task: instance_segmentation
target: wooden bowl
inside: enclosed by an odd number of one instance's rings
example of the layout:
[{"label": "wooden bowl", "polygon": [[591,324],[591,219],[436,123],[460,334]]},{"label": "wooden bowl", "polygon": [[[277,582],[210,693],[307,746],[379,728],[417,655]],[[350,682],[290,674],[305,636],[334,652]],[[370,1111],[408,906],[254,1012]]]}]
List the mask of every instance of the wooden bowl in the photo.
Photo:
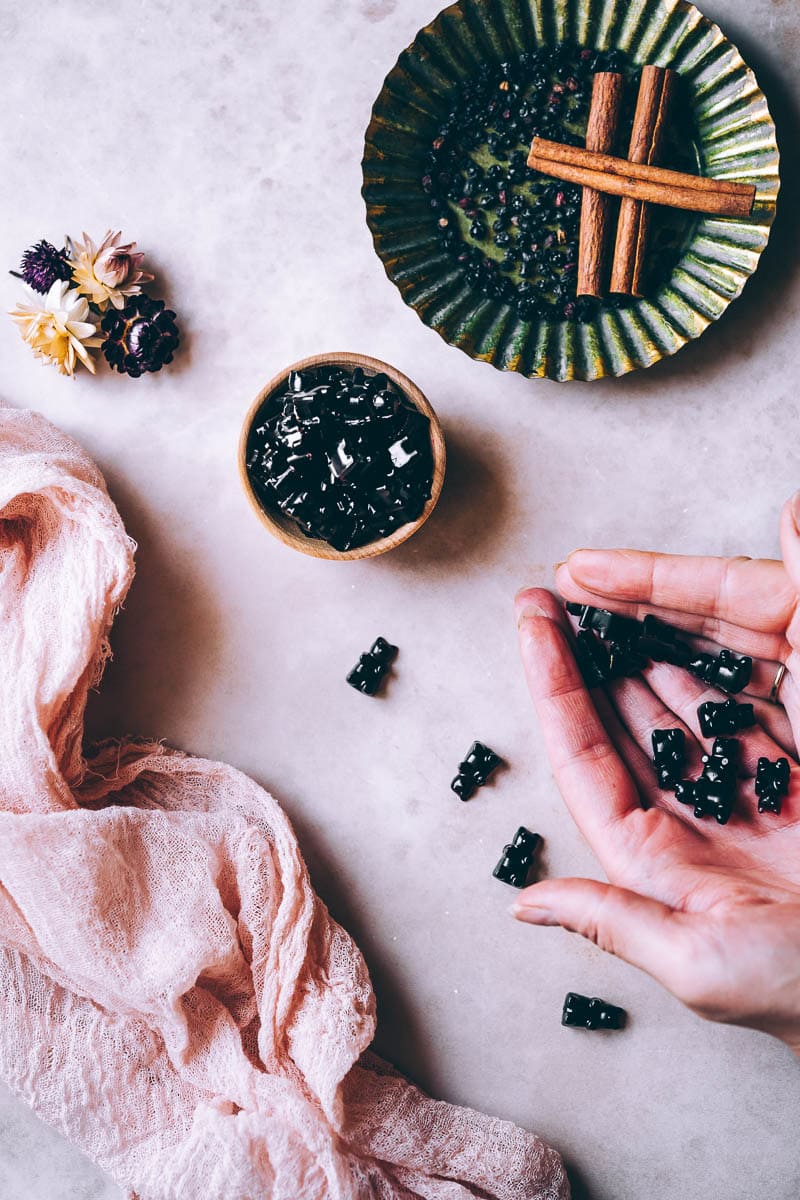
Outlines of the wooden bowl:
[{"label": "wooden bowl", "polygon": [[[418,387],[404,374],[389,364],[365,355],[339,352],[306,357],[288,366],[266,384],[254,401],[245,418],[239,443],[238,456],[239,473],[245,492],[263,525],[278,539],[294,549],[316,558],[336,560],[358,560],[378,556],[400,545],[413,535],[427,520],[439,499],[445,474],[446,454],[442,428],[434,410]],[[247,445],[250,431],[266,399],[285,386],[291,371],[301,371],[320,366],[341,366],[352,370],[359,366],[367,373],[386,375],[412,404],[429,419],[433,466],[431,495],[419,517],[414,521],[399,527],[389,535],[351,550],[339,551],[320,539],[305,536],[294,522],[276,509],[267,509],[254,489],[246,467]]]}]

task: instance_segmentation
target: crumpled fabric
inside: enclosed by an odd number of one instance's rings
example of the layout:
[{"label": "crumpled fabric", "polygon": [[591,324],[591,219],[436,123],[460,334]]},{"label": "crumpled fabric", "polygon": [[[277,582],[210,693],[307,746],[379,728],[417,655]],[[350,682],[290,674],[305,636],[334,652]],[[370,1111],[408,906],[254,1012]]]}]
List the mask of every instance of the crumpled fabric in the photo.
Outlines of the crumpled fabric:
[{"label": "crumpled fabric", "polygon": [[367,1051],[375,1029],[375,1004],[367,969],[358,949],[313,892],[292,828],[274,798],[230,766],[184,755],[157,743],[112,742],[83,757],[83,722],[88,689],[98,684],[109,653],[109,629],[132,581],[134,548],[96,467],[78,445],[38,415],[3,407],[0,411],[0,745],[0,1077],[46,1121],[68,1136],[137,1200],[352,1200],[422,1197],[431,1199],[568,1200],[569,1188],[560,1157],[534,1135],[503,1121],[430,1099]]}]

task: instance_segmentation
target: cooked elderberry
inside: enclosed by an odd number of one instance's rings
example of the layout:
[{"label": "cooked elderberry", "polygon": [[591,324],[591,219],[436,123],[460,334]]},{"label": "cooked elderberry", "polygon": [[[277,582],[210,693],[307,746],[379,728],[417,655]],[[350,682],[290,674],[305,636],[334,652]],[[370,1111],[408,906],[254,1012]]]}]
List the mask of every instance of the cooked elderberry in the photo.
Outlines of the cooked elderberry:
[{"label": "cooked elderberry", "polygon": [[[575,146],[584,145],[594,72],[619,69],[626,77],[625,107],[620,130],[620,146],[628,143],[638,85],[638,70],[621,51],[608,52],[562,44],[529,50],[501,63],[484,62],[456,91],[451,109],[439,126],[420,171],[421,190],[452,212],[450,225],[438,231],[442,247],[455,261],[470,289],[513,305],[524,320],[548,319],[587,322],[598,312],[598,304],[587,304],[577,298],[577,250],[581,197],[579,186],[549,178],[526,166],[530,143],[535,135]],[[680,254],[686,219],[673,213],[655,212],[650,265],[653,285],[669,274]],[[671,122],[669,163],[691,170],[692,123],[687,108]],[[466,245],[504,272],[502,282],[474,273],[462,253]],[[548,252],[544,257],[511,259],[507,253],[511,245],[523,249],[522,237]],[[613,298],[606,302],[616,308],[630,301]],[[512,233],[512,224],[520,231],[519,244]],[[529,284],[535,301],[521,289]]]},{"label": "cooked elderberry", "polygon": [[246,465],[254,491],[266,509],[276,509],[293,521],[304,535],[326,541],[336,550],[347,551],[384,537],[420,516],[432,491],[433,463],[429,420],[383,373],[369,374],[360,368],[352,370],[339,366],[321,366],[290,374],[285,385],[266,398],[255,418],[248,435]]}]

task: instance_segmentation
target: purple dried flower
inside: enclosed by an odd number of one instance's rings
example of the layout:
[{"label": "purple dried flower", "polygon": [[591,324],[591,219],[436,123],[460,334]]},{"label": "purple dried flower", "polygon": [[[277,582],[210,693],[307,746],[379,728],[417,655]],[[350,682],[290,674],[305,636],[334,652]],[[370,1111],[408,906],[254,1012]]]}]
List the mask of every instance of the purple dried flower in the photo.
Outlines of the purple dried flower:
[{"label": "purple dried flower", "polygon": [[20,277],[36,292],[46,294],[57,280],[69,281],[71,277],[71,269],[66,257],[65,250],[59,250],[46,240],[42,240],[32,247],[26,250],[22,256]]}]

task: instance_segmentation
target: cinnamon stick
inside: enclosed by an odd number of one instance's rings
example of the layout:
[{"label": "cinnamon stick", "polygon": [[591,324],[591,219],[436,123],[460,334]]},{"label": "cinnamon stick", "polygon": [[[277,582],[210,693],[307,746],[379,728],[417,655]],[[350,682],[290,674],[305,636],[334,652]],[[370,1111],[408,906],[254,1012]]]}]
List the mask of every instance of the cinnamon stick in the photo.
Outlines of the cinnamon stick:
[{"label": "cinnamon stick", "polygon": [[[667,116],[674,93],[676,74],[673,70],[648,65],[643,68],[635,113],[628,159],[632,162],[651,166],[657,163],[661,155],[667,124]],[[646,202],[626,196],[621,202],[612,270],[611,289],[613,293],[641,296],[650,212]]]},{"label": "cinnamon stick", "polygon": [[625,159],[545,140],[537,137],[533,142],[527,165],[545,174],[607,193],[659,205],[729,217],[745,217],[751,214],[756,192],[755,186],[630,162]]},{"label": "cinnamon stick", "polygon": [[[611,199],[608,194],[585,186],[582,193],[577,286],[577,295],[600,297],[603,293]],[[586,149],[608,153],[614,149],[620,116],[624,82],[621,73],[599,72],[594,75],[591,103],[586,134]]]}]

